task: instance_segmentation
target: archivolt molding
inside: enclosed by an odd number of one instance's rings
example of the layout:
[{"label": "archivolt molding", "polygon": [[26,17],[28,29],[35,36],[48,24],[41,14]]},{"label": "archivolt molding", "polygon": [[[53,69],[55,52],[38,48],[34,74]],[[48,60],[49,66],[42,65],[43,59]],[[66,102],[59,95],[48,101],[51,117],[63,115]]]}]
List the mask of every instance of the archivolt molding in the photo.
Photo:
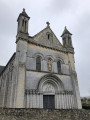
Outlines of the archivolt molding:
[{"label": "archivolt molding", "polygon": [[48,54],[45,58],[46,61],[48,61],[48,58],[51,58],[53,63],[54,59],[53,56],[49,55]]},{"label": "archivolt molding", "polygon": [[59,61],[63,64],[64,64],[64,60],[61,58],[59,57],[57,58],[53,61],[58,62]]},{"label": "archivolt molding", "polygon": [[64,86],[62,82],[57,76],[52,74],[48,74],[48,75],[43,76],[40,80],[37,87],[37,90],[41,92],[43,91],[43,87],[47,84],[49,84],[53,87],[54,85],[55,93],[57,92],[64,91]]},{"label": "archivolt molding", "polygon": [[44,55],[41,53],[35,53],[33,56],[33,58],[37,58],[39,55],[43,61],[44,58]]}]

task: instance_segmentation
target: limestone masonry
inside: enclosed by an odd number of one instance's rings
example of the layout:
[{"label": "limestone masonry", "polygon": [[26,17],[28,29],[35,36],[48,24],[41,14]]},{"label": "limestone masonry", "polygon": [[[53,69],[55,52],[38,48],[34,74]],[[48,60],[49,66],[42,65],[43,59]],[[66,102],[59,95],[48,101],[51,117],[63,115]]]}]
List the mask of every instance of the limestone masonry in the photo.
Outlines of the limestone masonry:
[{"label": "limestone masonry", "polygon": [[61,36],[62,38],[63,43],[62,45],[53,32],[50,27],[50,23],[48,21],[47,23],[47,27],[33,37],[29,36],[28,29],[28,23],[30,18],[25,11],[25,9],[23,9],[22,14],[21,12],[17,20],[18,24],[17,34],[16,39],[16,51],[11,58],[5,67],[1,66],[0,67],[0,107],[5,108],[35,108],[56,109],[80,109],[82,108],[80,98],[79,90],[78,85],[77,76],[75,68],[74,53],[74,49],[72,43],[72,37],[71,39],[72,34],[68,31],[66,27],[65,28]]}]

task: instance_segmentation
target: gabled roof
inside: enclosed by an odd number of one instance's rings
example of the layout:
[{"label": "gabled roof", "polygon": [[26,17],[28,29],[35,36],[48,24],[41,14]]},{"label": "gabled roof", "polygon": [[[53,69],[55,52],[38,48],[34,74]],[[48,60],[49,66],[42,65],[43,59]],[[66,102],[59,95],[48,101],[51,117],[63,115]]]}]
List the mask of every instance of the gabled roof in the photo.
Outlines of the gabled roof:
[{"label": "gabled roof", "polygon": [[33,38],[38,36],[39,34],[40,36],[40,32],[41,33],[47,29],[47,27],[45,28],[32,37]]},{"label": "gabled roof", "polygon": [[64,34],[68,34],[72,35],[67,29],[65,25],[65,28],[61,36],[61,38]]},{"label": "gabled roof", "polygon": [[[56,36],[51,29],[48,23],[46,28],[45,28],[34,36],[32,38],[33,41],[32,42],[42,45],[47,46],[45,47],[56,48],[60,50],[64,49],[62,45]],[[48,33],[50,35],[50,39],[48,39]],[[50,42],[51,42],[51,43],[50,44]]]}]

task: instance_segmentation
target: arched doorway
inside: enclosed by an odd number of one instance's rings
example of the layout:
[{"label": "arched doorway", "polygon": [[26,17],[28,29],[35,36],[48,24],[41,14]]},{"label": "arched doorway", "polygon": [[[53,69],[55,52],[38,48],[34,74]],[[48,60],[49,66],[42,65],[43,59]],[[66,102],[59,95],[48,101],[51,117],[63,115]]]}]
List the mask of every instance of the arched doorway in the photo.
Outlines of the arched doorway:
[{"label": "arched doorway", "polygon": [[39,82],[38,87],[38,91],[42,93],[43,97],[43,108],[48,109],[54,109],[56,105],[57,98],[56,94],[59,93],[59,92],[64,90],[64,87],[62,82],[57,76],[50,74],[49,75],[45,75],[44,78],[43,76]]},{"label": "arched doorway", "polygon": [[47,81],[43,84],[43,108],[46,108],[51,109],[55,108],[55,90],[56,92],[55,87],[56,87],[52,81],[49,80]]}]

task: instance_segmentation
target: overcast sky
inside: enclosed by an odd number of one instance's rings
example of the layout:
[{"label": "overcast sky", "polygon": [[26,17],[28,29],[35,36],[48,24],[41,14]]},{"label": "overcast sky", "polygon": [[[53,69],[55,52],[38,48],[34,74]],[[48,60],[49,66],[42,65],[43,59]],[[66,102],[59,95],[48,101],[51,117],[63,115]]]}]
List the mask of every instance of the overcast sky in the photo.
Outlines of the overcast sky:
[{"label": "overcast sky", "polygon": [[78,79],[79,87],[81,96],[90,96],[90,0],[0,0],[0,65],[6,65],[6,64],[16,49],[16,45],[15,40],[16,42],[17,26],[17,20],[19,13],[21,13],[23,8],[25,8],[27,13],[30,17],[29,26],[29,35],[32,36],[34,35],[46,27],[46,22],[48,21],[50,22],[50,26],[53,31],[61,43],[62,41],[62,40],[60,36],[61,35],[63,31],[65,26],[67,26],[67,28],[73,35],[72,37],[73,45],[75,49],[75,63]]}]

